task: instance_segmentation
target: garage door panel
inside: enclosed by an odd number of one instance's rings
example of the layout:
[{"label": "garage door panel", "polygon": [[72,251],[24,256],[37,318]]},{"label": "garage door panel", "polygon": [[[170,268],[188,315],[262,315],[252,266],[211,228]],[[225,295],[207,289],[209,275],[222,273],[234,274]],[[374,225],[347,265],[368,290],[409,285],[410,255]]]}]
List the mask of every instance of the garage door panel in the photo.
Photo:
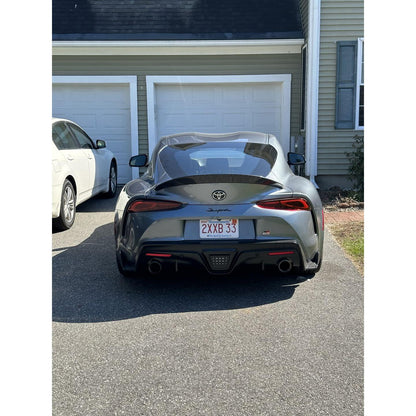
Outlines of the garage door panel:
[{"label": "garage door panel", "polygon": [[191,96],[187,99],[191,98],[191,105],[198,105],[202,104],[207,105],[216,105],[216,92],[214,88],[207,86],[200,85],[192,87],[191,92]]},{"label": "garage door panel", "polygon": [[93,114],[83,113],[75,112],[77,113],[69,113],[69,114],[71,118],[69,118],[79,124],[82,128],[86,130],[90,137],[94,139],[94,132],[97,128],[97,116],[94,112]]},{"label": "garage door panel", "polygon": [[118,177],[119,183],[125,183],[131,180],[131,168],[127,165],[131,154],[130,90],[128,85],[112,84],[87,84],[67,83],[63,84],[55,83],[53,87],[52,95],[53,101],[53,116],[72,120],[84,128],[93,140],[101,139],[106,141],[107,148],[113,152],[117,160],[118,166]]},{"label": "garage door panel", "polygon": [[182,103],[187,103],[188,105],[192,104],[192,91],[188,89],[184,90],[185,89],[178,91],[178,85],[164,85],[163,89],[159,89],[159,98],[158,102],[163,104],[167,106],[171,105],[172,106],[177,106],[178,104],[182,105]]},{"label": "garage door panel", "polygon": [[217,121],[218,115],[214,112],[210,113],[198,112],[191,112],[190,115],[190,124],[192,124],[195,128],[200,130],[203,129],[215,129],[217,128],[218,120]]},{"label": "garage door panel", "polygon": [[[256,83],[227,83],[156,85],[155,90],[156,130],[156,140],[165,135],[188,131],[196,131],[204,133],[220,133],[249,130],[274,134],[280,138],[282,114],[282,83]],[[287,138],[281,142],[284,147],[288,147],[288,142]]]},{"label": "garage door panel", "polygon": [[259,85],[252,89],[252,101],[255,103],[265,103],[274,104],[281,101],[281,97],[280,88],[272,84],[267,84],[265,85]]},{"label": "garage door panel", "polygon": [[131,156],[130,149],[131,148],[126,148],[126,144],[125,146],[126,141],[130,140],[130,137],[125,135],[121,135],[116,133],[107,132],[106,134],[101,137],[101,139],[106,141],[106,144],[109,149],[115,154],[117,154],[117,160],[119,159],[119,155],[121,155],[125,153]]},{"label": "garage door panel", "polygon": [[236,103],[242,104],[249,102],[249,94],[247,94],[247,89],[238,84],[239,85],[231,85],[228,87],[221,88],[221,104],[232,105]]},{"label": "garage door panel", "polygon": [[280,133],[279,121],[275,114],[278,113],[274,111],[272,112],[253,113],[252,118],[253,116],[252,126],[257,130],[262,129],[268,131],[273,131],[275,134]]},{"label": "garage door panel", "polygon": [[241,129],[242,125],[245,128],[241,130],[247,130],[247,126],[251,124],[249,118],[251,118],[249,114],[246,113],[248,112],[242,112],[238,113],[224,113],[223,116],[223,126],[226,131],[232,130],[236,130]]},{"label": "garage door panel", "polygon": [[159,117],[163,118],[164,120],[163,126],[168,127],[175,129],[183,128],[187,123],[187,118],[185,114],[181,113],[177,113],[165,112],[161,111]]},{"label": "garage door panel", "polygon": [[130,112],[125,111],[116,113],[115,112],[109,113],[104,113],[99,116],[99,124],[103,127],[112,131],[126,132],[126,125],[130,125]]}]

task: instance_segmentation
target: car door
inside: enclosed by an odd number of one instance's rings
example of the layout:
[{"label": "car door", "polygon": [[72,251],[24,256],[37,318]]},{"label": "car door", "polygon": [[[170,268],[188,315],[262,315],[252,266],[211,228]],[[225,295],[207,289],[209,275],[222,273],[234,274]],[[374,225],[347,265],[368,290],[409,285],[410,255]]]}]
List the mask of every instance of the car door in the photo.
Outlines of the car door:
[{"label": "car door", "polygon": [[86,156],[84,151],[65,122],[61,122],[54,125],[52,131],[52,138],[62,157],[62,163],[65,163],[68,174],[72,176],[75,180],[77,191],[77,203],[81,202],[88,198],[88,196],[91,192],[91,184],[89,160]]},{"label": "car door", "polygon": [[91,184],[91,188],[93,193],[97,193],[101,188],[107,184],[108,174],[106,177],[105,161],[103,156],[95,146],[93,142],[89,136],[81,129],[77,125],[71,124],[70,126],[77,140],[80,144],[82,149],[84,150],[85,154],[89,161],[90,173]]}]

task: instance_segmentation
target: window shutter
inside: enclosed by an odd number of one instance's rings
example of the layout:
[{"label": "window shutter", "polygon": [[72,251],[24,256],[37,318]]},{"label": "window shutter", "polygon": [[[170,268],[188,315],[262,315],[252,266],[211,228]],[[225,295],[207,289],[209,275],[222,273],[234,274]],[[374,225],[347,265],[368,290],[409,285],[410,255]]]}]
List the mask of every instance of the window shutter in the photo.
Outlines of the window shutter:
[{"label": "window shutter", "polygon": [[337,41],[337,61],[336,84],[336,101],[335,124],[336,129],[355,129],[355,117],[356,95],[357,41]]}]

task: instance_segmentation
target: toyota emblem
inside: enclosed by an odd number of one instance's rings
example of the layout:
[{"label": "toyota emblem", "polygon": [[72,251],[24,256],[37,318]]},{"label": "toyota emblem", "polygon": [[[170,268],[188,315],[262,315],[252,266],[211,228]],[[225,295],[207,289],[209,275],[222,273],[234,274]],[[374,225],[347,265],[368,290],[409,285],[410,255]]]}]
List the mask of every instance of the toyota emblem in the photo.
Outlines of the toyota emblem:
[{"label": "toyota emblem", "polygon": [[221,201],[225,199],[227,194],[226,193],[225,191],[221,190],[214,190],[211,195],[213,199],[217,201]]}]

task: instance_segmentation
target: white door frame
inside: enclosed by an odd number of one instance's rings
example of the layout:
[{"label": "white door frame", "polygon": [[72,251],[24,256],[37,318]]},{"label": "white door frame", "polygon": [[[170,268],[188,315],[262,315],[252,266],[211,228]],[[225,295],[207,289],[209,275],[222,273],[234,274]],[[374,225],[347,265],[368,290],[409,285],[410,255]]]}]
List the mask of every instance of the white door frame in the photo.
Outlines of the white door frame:
[{"label": "white door frame", "polygon": [[52,84],[125,84],[129,86],[130,100],[130,117],[131,123],[130,127],[131,135],[131,150],[133,156],[139,153],[138,142],[138,124],[137,99],[138,101],[137,92],[137,76],[52,76]]},{"label": "white door frame", "polygon": [[156,119],[155,96],[155,89],[157,85],[164,84],[211,84],[216,84],[221,83],[225,84],[238,83],[281,83],[282,87],[281,94],[281,136],[290,139],[290,127],[291,83],[291,74],[275,74],[271,75],[232,75],[210,76],[146,76],[147,93],[148,126],[149,156],[159,139],[156,135]]}]

